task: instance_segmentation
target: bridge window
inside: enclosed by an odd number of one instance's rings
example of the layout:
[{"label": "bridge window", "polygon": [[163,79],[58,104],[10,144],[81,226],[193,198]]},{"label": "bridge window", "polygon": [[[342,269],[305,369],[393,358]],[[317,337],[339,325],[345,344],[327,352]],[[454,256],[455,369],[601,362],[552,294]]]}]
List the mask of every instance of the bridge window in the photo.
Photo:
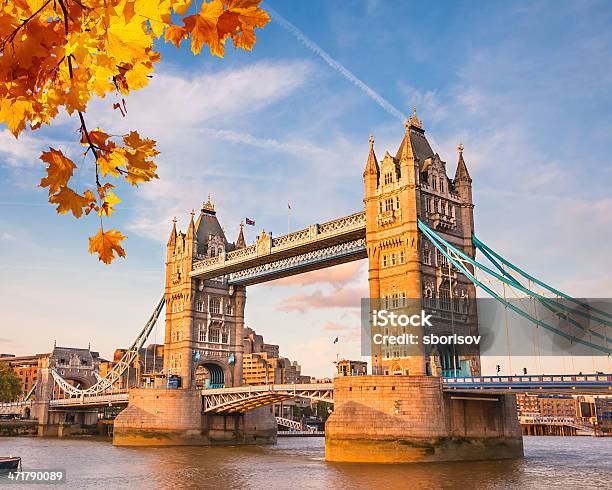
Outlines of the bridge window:
[{"label": "bridge window", "polygon": [[379,201],[379,214],[382,214],[383,212],[383,202],[381,201]]},{"label": "bridge window", "polygon": [[387,199],[386,198],[385,205],[385,209],[386,211],[390,211],[393,210],[393,199],[391,198]]},{"label": "bridge window", "polygon": [[196,301],[196,310],[199,312],[205,312],[205,305],[203,301]]},{"label": "bridge window", "polygon": [[199,342],[205,342],[206,338],[207,330],[205,325],[201,323],[197,323],[198,329],[198,338]]},{"label": "bridge window", "polygon": [[228,301],[226,304],[226,314],[229,315],[233,315],[233,306],[229,300]]},{"label": "bridge window", "polygon": [[396,264],[396,257],[395,253],[392,253],[390,257],[390,260],[391,266],[395,266]]},{"label": "bridge window", "polygon": [[209,307],[210,309],[210,313],[217,314],[221,313],[221,306],[220,299],[218,298],[210,298],[210,303]]},{"label": "bridge window", "polygon": [[387,267],[387,255],[383,255],[382,261],[382,265],[383,267]]},{"label": "bridge window", "polygon": [[405,254],[404,250],[401,250],[400,253],[400,260],[399,258],[400,264],[404,264],[405,262]]},{"label": "bridge window", "polygon": [[221,342],[221,343],[228,344],[229,342],[229,332],[227,329],[223,329],[222,333]]},{"label": "bridge window", "polygon": [[211,328],[210,331],[210,336],[209,341],[215,343],[219,343],[220,333],[219,329],[217,328]]},{"label": "bridge window", "polygon": [[424,249],[423,254],[423,260],[424,264],[429,265],[431,265],[431,250],[427,249]]},{"label": "bridge window", "polygon": [[396,209],[400,210],[400,201],[399,196],[396,196]]}]

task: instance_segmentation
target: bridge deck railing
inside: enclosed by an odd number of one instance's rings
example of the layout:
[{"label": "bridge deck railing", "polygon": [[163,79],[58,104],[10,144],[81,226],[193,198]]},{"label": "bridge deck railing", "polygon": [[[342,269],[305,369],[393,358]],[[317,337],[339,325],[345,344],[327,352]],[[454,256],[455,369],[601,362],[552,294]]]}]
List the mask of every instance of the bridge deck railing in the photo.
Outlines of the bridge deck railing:
[{"label": "bridge deck railing", "polygon": [[574,384],[578,383],[599,384],[603,385],[612,383],[612,375],[608,374],[590,374],[582,375],[534,375],[512,376],[489,376],[469,377],[443,378],[443,384],[448,385],[477,384],[518,384],[532,384],[536,383],[541,384]]}]

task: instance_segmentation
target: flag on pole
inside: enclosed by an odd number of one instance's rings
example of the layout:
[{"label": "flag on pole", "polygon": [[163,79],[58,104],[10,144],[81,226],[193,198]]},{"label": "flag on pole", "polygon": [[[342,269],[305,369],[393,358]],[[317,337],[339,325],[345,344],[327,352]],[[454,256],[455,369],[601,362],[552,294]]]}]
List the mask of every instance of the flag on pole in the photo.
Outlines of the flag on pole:
[{"label": "flag on pole", "polygon": [[340,338],[336,337],[333,342],[334,344],[338,343],[339,339]]},{"label": "flag on pole", "polygon": [[289,210],[293,209],[292,208],[290,202],[288,202],[287,205]]},{"label": "flag on pole", "polygon": [[256,226],[255,225],[255,221],[250,219],[248,218],[249,217],[245,218],[245,221],[246,225]]}]

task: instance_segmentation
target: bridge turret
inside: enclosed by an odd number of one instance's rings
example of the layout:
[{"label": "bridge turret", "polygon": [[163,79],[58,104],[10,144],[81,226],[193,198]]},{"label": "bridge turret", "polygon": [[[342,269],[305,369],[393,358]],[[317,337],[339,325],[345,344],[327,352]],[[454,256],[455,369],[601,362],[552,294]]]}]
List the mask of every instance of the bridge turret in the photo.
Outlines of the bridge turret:
[{"label": "bridge turret", "polygon": [[474,257],[474,248],[472,244],[471,238],[474,231],[474,226],[473,209],[474,207],[472,195],[472,180],[468,171],[463,155],[464,146],[459,144],[458,149],[459,155],[457,167],[454,180],[454,187],[461,200],[460,209],[463,236],[464,240],[464,249],[470,256]]},{"label": "bridge turret", "polygon": [[366,198],[374,195],[378,186],[379,182],[380,171],[377,159],[374,150],[374,139],[372,134],[370,134],[369,143],[369,151],[363,176],[364,177],[365,193]]},{"label": "bridge turret", "polygon": [[242,221],[240,224],[240,230],[239,235],[235,244],[235,248],[237,249],[241,249],[246,247],[246,243],[245,241],[243,229],[244,228],[244,224]]}]

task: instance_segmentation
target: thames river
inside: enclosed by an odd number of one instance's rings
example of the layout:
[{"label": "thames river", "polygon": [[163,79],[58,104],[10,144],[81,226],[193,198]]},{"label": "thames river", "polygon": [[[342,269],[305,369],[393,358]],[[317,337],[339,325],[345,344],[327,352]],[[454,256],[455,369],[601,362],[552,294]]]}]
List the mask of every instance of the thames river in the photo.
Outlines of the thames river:
[{"label": "thames river", "polygon": [[[276,446],[254,447],[115,448],[107,441],[87,439],[0,438],[0,456],[12,454],[23,457],[23,469],[63,469],[67,470],[66,488],[170,488],[251,489],[336,488],[340,489],[371,488],[390,490],[398,488],[510,488],[612,488],[612,438],[572,437],[526,437],[525,442],[525,459],[516,461],[385,465],[327,463],[324,459],[324,438],[280,438]],[[29,488],[42,488],[38,485]]]}]

